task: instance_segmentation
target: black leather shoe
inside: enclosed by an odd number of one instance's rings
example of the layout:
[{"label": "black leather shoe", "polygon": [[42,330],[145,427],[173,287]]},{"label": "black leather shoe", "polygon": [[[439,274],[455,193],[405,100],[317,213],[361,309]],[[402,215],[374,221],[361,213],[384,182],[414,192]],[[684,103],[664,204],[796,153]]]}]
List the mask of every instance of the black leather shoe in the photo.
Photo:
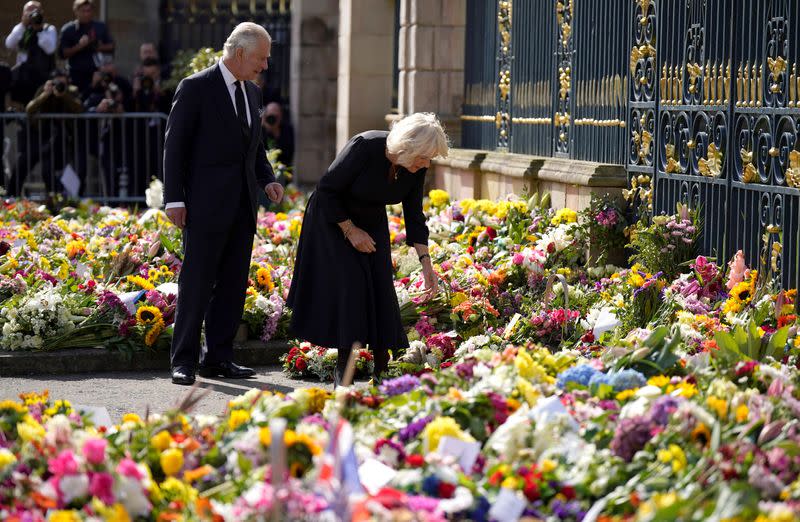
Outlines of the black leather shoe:
[{"label": "black leather shoe", "polygon": [[178,366],[172,369],[172,383],[180,385],[190,385],[194,384],[195,380],[195,375],[193,369],[187,366]]},{"label": "black leather shoe", "polygon": [[250,368],[238,365],[231,361],[227,361],[211,365],[201,365],[199,371],[199,375],[203,377],[215,377],[219,376],[227,378],[238,379],[251,377],[255,375],[255,371]]}]

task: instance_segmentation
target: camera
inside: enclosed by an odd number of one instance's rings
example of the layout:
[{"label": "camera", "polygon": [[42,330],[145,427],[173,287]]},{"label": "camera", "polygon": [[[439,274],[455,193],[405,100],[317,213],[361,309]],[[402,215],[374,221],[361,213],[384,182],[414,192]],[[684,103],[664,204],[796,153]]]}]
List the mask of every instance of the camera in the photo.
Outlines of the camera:
[{"label": "camera", "polygon": [[114,110],[115,110],[117,106],[117,104],[116,100],[112,99],[108,99],[107,107],[109,111]]},{"label": "camera", "polygon": [[101,78],[102,83],[103,83],[110,86],[112,84],[113,78],[111,74],[107,72],[103,72]]},{"label": "camera", "polygon": [[65,81],[60,79],[58,79],[53,81],[53,87],[55,92],[59,94],[63,94],[66,90],[67,89],[67,85]]},{"label": "camera", "polygon": [[277,117],[274,115],[267,115],[265,119],[266,123],[270,125],[275,125],[277,122]]},{"label": "camera", "polygon": [[43,24],[43,14],[39,9],[35,9],[31,11],[28,18],[31,24],[35,25],[39,25]]},{"label": "camera", "polygon": [[140,81],[141,83],[141,90],[148,93],[153,90],[154,86],[154,84],[153,79],[148,76],[142,76]]}]

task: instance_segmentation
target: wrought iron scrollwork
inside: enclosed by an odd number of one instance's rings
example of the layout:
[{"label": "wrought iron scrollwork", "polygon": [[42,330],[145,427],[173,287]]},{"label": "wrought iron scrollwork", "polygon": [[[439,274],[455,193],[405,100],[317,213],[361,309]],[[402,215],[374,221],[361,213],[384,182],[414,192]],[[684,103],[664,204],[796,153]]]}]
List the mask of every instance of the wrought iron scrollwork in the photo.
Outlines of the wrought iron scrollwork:
[{"label": "wrought iron scrollwork", "polygon": [[498,149],[508,149],[511,121],[511,103],[510,99],[511,81],[512,41],[511,37],[512,25],[512,0],[498,0],[498,52],[499,74],[497,86],[498,111],[496,117],[496,123],[498,131],[497,144]]},{"label": "wrought iron scrollwork", "polygon": [[570,132],[572,88],[572,62],[573,46],[572,27],[574,16],[574,0],[556,0],[556,17],[558,29],[557,58],[559,89],[557,99],[557,106],[554,121],[556,132],[555,148],[558,153],[565,154],[570,153]]}]

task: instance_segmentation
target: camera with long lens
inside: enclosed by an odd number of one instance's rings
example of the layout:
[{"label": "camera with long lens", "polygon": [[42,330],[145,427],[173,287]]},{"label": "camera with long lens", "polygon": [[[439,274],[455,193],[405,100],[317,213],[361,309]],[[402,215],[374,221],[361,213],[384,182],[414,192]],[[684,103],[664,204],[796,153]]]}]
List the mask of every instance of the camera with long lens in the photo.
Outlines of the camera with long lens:
[{"label": "camera with long lens", "polygon": [[32,25],[39,25],[43,24],[43,13],[37,9],[32,10],[29,15],[29,20]]},{"label": "camera with long lens", "polygon": [[60,79],[58,79],[53,81],[53,87],[55,92],[59,94],[63,94],[67,89],[67,85],[65,81]]}]

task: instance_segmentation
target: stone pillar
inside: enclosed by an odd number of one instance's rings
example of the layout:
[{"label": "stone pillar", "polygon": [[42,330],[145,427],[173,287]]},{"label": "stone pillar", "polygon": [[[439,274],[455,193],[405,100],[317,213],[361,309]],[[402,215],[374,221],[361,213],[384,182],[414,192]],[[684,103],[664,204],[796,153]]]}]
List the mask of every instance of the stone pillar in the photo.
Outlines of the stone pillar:
[{"label": "stone pillar", "polygon": [[337,28],[339,21],[339,0],[293,0],[292,5],[291,31],[290,98],[292,119],[295,130],[296,151],[294,161],[295,182],[301,184],[313,184],[321,177],[336,154],[337,63]]},{"label": "stone pillar", "polygon": [[[464,88],[464,60],[466,13],[466,0],[401,0],[400,10],[398,107],[401,116],[416,112],[434,112],[439,116],[455,146],[460,145],[460,119]],[[394,118],[390,114],[387,119]]]},{"label": "stone pillar", "polygon": [[[130,80],[133,72],[139,63],[139,48],[142,43],[148,41],[158,44],[160,36],[159,0],[142,0],[138,2],[132,2],[124,0],[105,0],[106,20],[111,35],[115,42],[114,60],[119,74],[123,75]],[[100,19],[101,3],[94,1],[96,18]]]},{"label": "stone pillar", "polygon": [[393,71],[394,33],[394,0],[340,0],[338,104],[337,108],[336,137],[337,150],[342,148],[351,136],[365,130],[386,128],[385,116],[391,105]]}]

